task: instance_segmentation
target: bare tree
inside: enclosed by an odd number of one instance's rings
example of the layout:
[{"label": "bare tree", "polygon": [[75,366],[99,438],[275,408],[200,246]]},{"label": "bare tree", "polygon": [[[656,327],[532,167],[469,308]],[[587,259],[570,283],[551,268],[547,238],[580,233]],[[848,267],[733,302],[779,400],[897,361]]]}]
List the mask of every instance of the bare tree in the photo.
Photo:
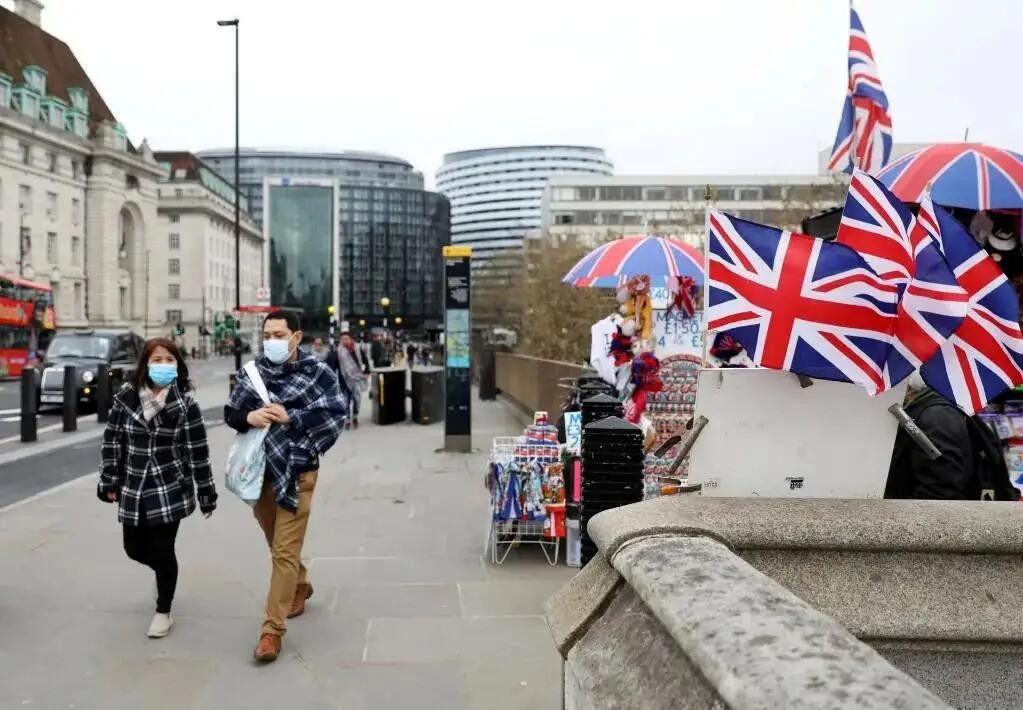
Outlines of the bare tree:
[{"label": "bare tree", "polygon": [[579,288],[562,283],[562,278],[593,246],[584,246],[575,242],[555,243],[545,240],[540,240],[525,252],[525,275],[515,294],[510,294],[510,300],[521,308],[521,324],[518,351],[527,355],[568,362],[579,362],[588,359],[590,340],[590,327],[598,320],[617,308],[613,290],[604,288]]}]

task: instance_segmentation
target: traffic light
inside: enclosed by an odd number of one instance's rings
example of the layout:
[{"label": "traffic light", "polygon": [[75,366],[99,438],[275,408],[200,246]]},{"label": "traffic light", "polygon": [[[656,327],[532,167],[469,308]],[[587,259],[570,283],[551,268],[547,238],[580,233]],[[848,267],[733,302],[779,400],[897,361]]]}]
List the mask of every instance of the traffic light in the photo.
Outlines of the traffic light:
[{"label": "traffic light", "polygon": [[184,326],[181,323],[177,323],[175,327],[175,335],[179,337],[184,336],[185,332]]}]

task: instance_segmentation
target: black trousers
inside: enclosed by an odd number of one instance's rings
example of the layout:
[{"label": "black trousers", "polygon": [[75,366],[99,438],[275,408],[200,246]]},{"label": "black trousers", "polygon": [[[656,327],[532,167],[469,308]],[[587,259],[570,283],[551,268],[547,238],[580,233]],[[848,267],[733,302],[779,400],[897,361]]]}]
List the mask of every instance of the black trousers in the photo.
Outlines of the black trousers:
[{"label": "black trousers", "polygon": [[[166,524],[134,526],[123,524],[123,541],[125,552],[129,558],[149,567],[155,572],[158,597],[156,611],[160,613],[170,613],[177,582],[178,568],[175,551],[175,542],[180,520]],[[140,514],[140,521],[145,519]]]}]

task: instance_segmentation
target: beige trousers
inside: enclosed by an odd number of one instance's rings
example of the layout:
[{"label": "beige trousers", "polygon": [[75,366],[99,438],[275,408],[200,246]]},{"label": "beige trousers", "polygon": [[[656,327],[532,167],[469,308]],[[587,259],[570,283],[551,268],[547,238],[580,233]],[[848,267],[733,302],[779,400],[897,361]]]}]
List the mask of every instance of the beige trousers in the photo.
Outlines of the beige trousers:
[{"label": "beige trousers", "polygon": [[286,631],[286,619],[291,607],[298,584],[308,582],[308,573],[300,557],[308,523],[312,499],[319,471],[311,471],[301,474],[298,481],[298,505],[296,513],[292,513],[278,506],[275,499],[275,493],[271,480],[265,477],[261,498],[254,507],[254,515],[265,535],[271,553],[272,570],[262,633],[283,636]]}]

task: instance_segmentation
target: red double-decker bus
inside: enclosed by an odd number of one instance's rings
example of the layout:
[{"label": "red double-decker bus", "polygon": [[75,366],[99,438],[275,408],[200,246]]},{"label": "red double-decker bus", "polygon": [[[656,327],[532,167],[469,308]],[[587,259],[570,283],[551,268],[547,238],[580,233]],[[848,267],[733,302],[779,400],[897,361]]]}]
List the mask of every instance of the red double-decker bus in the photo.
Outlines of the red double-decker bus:
[{"label": "red double-decker bus", "polygon": [[41,350],[45,348],[56,326],[56,320],[52,289],[49,285],[28,280],[18,276],[0,275],[0,377],[19,377],[26,364],[34,364],[41,359]]}]

